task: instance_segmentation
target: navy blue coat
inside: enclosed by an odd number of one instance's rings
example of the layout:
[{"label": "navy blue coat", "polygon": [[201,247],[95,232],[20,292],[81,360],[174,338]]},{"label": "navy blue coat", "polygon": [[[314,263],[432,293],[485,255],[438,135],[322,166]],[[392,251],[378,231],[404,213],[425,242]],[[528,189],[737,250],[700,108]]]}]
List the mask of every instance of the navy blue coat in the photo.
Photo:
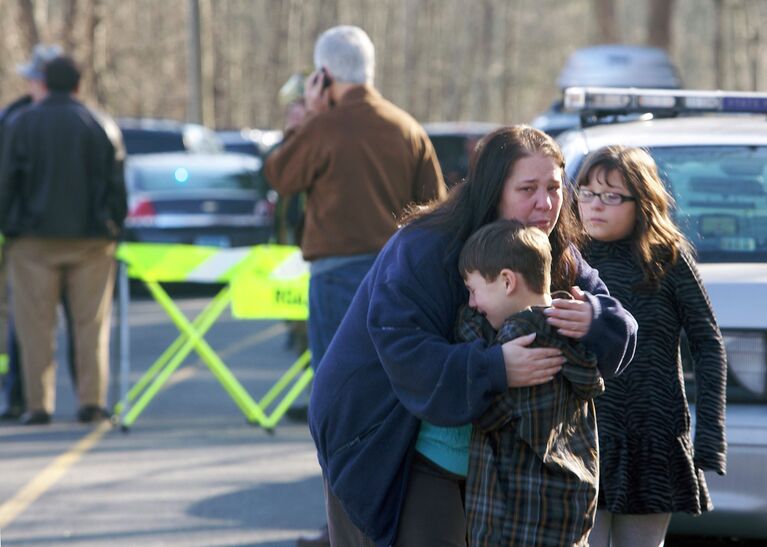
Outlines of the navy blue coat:
[{"label": "navy blue coat", "polygon": [[[319,462],[332,491],[339,498],[352,521],[380,546],[393,544],[407,487],[408,473],[421,419],[442,426],[466,425],[485,412],[495,396],[508,388],[501,346],[485,347],[482,342],[455,344],[452,333],[459,306],[467,301],[467,293],[457,267],[457,255],[446,258],[448,237],[428,228],[409,226],[398,231],[388,242],[363,281],[315,376],[310,405],[310,429],[318,449]],[[587,293],[596,315],[583,343],[597,355],[601,373],[610,378],[632,359],[636,341],[636,322],[608,292],[596,273],[580,258],[577,284]]]}]

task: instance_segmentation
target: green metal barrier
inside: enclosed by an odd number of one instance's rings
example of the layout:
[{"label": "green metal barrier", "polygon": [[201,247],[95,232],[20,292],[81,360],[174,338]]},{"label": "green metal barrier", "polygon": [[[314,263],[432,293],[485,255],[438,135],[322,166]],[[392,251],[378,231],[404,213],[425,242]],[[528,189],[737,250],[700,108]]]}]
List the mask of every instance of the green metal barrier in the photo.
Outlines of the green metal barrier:
[{"label": "green metal barrier", "polygon": [[[295,400],[309,384],[313,376],[309,351],[304,352],[259,401],[254,400],[203,337],[231,303],[234,317],[249,319],[306,319],[308,315],[308,268],[301,258],[299,248],[276,245],[265,245],[248,248],[227,249],[181,245],[125,243],[119,247],[117,256],[128,268],[121,268],[121,287],[127,287],[126,277],[142,280],[155,300],[166,312],[180,334],[114,407],[114,419],[125,431],[132,426],[146,407],[192,351],[197,354],[250,422],[271,432]],[[190,322],[159,283],[181,281],[227,283],[197,317]],[[121,323],[127,322],[128,289],[120,291]],[[129,367],[127,351],[121,351],[121,377],[125,380]],[[128,329],[122,328],[121,340],[124,348]]]}]

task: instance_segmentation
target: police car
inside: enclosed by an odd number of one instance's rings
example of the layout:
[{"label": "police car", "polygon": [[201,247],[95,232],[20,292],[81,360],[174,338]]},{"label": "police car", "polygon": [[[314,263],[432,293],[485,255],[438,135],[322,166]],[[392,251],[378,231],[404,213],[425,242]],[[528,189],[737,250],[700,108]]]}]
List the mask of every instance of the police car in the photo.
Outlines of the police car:
[{"label": "police car", "polygon": [[[603,88],[570,88],[565,91],[564,108],[581,116],[581,127],[558,136],[566,159],[569,178],[573,180],[586,154],[610,144],[644,147],[653,155],[662,177],[676,201],[675,220],[696,248],[700,271],[724,337],[728,358],[727,426],[728,448],[727,476],[706,473],[715,510],[700,517],[674,515],[670,532],[767,539],[767,94]],[[694,402],[694,376],[689,368],[685,372],[689,399]]]}]

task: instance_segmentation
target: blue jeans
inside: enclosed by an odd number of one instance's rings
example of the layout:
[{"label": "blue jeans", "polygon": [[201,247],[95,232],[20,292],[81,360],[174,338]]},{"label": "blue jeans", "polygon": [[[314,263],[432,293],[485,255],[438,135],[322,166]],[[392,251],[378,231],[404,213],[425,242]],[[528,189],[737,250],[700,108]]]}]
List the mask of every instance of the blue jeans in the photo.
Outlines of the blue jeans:
[{"label": "blue jeans", "polygon": [[[309,293],[308,343],[312,354],[312,367],[316,370],[343,318],[359,286],[375,260],[375,255],[363,255],[356,257],[323,259],[312,263],[312,273],[310,278]],[[331,260],[339,262],[336,267],[331,267]]]}]

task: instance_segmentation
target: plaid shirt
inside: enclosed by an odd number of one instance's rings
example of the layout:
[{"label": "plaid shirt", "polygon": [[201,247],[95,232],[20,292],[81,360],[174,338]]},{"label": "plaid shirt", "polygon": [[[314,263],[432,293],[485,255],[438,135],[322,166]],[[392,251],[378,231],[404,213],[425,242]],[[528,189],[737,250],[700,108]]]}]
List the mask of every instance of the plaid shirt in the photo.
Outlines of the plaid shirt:
[{"label": "plaid shirt", "polygon": [[598,448],[595,408],[592,398],[604,392],[604,384],[597,368],[596,358],[581,345],[556,333],[548,324],[541,308],[527,309],[507,319],[496,335],[482,316],[465,306],[460,312],[456,328],[456,337],[463,342],[483,338],[489,342],[501,344],[523,335],[537,332],[533,347],[557,347],[568,360],[553,381],[537,386],[511,389],[497,397],[490,409],[476,422],[471,441],[466,503],[470,545],[570,546],[585,545],[595,516],[598,479]]}]

